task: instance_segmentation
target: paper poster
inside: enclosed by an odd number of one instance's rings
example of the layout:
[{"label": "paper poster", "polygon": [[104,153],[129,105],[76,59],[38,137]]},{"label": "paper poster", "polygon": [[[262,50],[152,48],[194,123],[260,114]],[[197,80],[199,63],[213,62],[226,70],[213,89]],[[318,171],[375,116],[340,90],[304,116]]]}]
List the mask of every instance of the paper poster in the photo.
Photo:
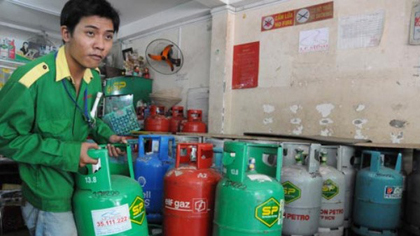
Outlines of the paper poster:
[{"label": "paper poster", "polygon": [[339,18],[338,47],[340,49],[362,48],[371,47],[375,47],[379,45],[382,37],[383,32],[385,15],[385,11],[382,10],[374,13]]},{"label": "paper poster", "polygon": [[413,6],[413,8],[411,17],[410,28],[410,35],[409,44],[414,45],[420,45],[420,3],[418,3]]},{"label": "paper poster", "polygon": [[29,40],[25,40],[14,38],[2,36],[0,34],[0,59],[3,59],[11,61],[23,62],[27,62],[36,58],[43,56],[52,52],[55,52],[59,49],[57,47],[38,43],[37,42],[33,42]]},{"label": "paper poster", "polygon": [[319,29],[315,29],[311,30],[303,31],[300,32],[299,41],[299,53],[304,53],[322,51],[328,51],[329,49],[329,29],[327,28],[321,28]]},{"label": "paper poster", "polygon": [[259,61],[259,52],[260,46],[259,42],[253,42],[248,44],[236,45],[234,46],[233,65],[233,70],[232,89],[254,88],[258,86]]}]

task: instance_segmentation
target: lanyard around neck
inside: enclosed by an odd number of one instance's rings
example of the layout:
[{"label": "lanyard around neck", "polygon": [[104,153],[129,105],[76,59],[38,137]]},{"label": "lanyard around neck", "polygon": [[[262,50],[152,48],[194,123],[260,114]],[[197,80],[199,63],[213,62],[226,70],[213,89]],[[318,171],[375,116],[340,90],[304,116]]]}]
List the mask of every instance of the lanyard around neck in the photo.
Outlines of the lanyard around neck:
[{"label": "lanyard around neck", "polygon": [[75,105],[83,115],[89,126],[92,127],[95,121],[94,120],[90,115],[88,110],[87,93],[87,87],[84,91],[84,99],[83,97],[84,103],[84,109],[81,108],[78,104],[75,98],[72,97],[70,93],[66,84],[65,80],[63,78],[62,83],[69,97]]}]

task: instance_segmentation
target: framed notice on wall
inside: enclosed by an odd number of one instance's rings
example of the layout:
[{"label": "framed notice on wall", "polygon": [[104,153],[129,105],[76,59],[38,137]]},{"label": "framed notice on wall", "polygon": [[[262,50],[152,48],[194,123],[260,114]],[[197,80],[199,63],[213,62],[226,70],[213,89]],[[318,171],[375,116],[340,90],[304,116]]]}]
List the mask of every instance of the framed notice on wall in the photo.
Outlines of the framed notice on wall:
[{"label": "framed notice on wall", "polygon": [[259,52],[260,46],[259,42],[246,43],[248,44],[236,45],[234,46],[233,65],[232,89],[254,88],[258,86],[259,61]]},{"label": "framed notice on wall", "polygon": [[410,36],[409,43],[412,45],[420,45],[420,3],[416,3],[413,7],[412,12],[410,26]]}]

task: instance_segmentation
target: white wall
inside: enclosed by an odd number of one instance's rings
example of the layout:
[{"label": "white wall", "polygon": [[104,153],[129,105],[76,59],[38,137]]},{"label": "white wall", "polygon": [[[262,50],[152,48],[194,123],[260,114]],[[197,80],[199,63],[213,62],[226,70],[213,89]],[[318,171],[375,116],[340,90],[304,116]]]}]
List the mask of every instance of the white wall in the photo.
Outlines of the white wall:
[{"label": "white wall", "polygon": [[138,55],[145,57],[145,51],[148,44],[155,39],[161,38],[170,40],[176,44],[181,48],[184,58],[184,63],[182,68],[175,74],[169,75],[165,75],[158,73],[149,67],[151,76],[153,80],[153,92],[169,89],[177,88],[181,90],[182,100],[178,105],[186,106],[187,93],[190,88],[201,88],[209,86],[210,60],[211,30],[211,19],[207,19],[192,23],[169,29],[164,30],[149,34],[143,37],[124,42],[126,48],[132,47],[133,49],[138,51]]},{"label": "white wall", "polygon": [[[259,88],[236,90],[231,89],[231,69],[213,64],[216,51],[212,51],[212,70],[222,71],[226,74],[224,78],[210,77],[213,84],[215,79],[221,83],[226,79],[226,90],[223,101],[230,101],[225,109],[224,125],[216,123],[221,119],[219,114],[210,114],[210,132],[219,133],[223,127],[224,133],[239,134],[246,132],[267,132],[303,135],[319,135],[354,138],[367,138],[377,142],[392,142],[411,143],[420,141],[420,100],[418,96],[420,89],[419,71],[418,67],[420,63],[419,47],[408,45],[409,26],[412,0],[402,0],[397,3],[393,0],[373,1],[356,0],[352,1],[340,0],[334,2],[334,18],[302,25],[261,32],[261,17],[327,2],[323,0],[301,0],[284,2],[235,13],[235,19],[227,24],[234,24],[235,33],[232,40],[234,45],[260,41]],[[380,10],[385,10],[385,23],[381,44],[377,47],[341,50],[337,48],[339,18],[348,16],[372,13]],[[330,34],[330,46],[329,51],[298,54],[299,31],[314,29],[328,27]],[[223,102],[222,99],[211,97],[209,101],[214,101],[210,106]],[[212,26],[214,30],[222,26]]]}]

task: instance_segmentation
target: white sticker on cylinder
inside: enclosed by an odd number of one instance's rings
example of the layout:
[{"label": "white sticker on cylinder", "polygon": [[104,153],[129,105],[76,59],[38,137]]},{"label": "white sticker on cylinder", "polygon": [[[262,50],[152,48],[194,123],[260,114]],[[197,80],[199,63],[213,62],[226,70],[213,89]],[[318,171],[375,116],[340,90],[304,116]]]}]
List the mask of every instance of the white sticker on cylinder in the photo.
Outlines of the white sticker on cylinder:
[{"label": "white sticker on cylinder", "polygon": [[402,186],[385,186],[384,193],[384,198],[387,199],[401,199],[402,197],[402,193],[403,189]]},{"label": "white sticker on cylinder", "polygon": [[127,231],[132,228],[131,224],[128,204],[123,204],[125,205],[115,207],[98,210],[93,210],[91,211],[95,234],[96,236],[109,235],[115,234]]},{"label": "white sticker on cylinder", "polygon": [[258,180],[256,181],[262,182],[267,181],[272,182],[271,178],[265,175],[259,174],[251,174],[247,176],[249,177],[248,178],[252,180],[253,181]]}]

